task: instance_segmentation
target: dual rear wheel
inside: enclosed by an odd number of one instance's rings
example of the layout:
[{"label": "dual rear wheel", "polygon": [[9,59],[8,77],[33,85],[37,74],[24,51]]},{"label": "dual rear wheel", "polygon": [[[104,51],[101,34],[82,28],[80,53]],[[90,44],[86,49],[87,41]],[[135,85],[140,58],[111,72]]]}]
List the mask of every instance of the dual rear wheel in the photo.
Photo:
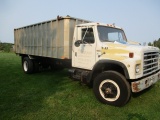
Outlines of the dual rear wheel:
[{"label": "dual rear wheel", "polygon": [[27,57],[22,57],[22,63],[23,71],[28,74],[31,74],[39,71],[40,70],[45,70],[51,68],[49,69],[58,70],[62,70],[63,68],[63,66],[58,64],[59,65],[55,64],[57,62],[52,61],[54,62],[50,62],[50,60],[48,59],[30,59],[30,58],[26,56]]},{"label": "dual rear wheel", "polygon": [[34,64],[32,60],[27,57],[24,57],[22,60],[22,64],[23,70],[25,73],[30,74],[34,72]]}]

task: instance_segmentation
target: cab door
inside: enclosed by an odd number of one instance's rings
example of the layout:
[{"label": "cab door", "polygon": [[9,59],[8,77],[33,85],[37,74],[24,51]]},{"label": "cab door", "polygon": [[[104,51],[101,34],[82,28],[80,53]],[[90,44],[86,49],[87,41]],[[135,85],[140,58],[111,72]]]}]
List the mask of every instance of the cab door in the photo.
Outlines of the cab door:
[{"label": "cab door", "polygon": [[[72,58],[72,66],[75,67],[85,69],[92,70],[93,66],[94,66],[96,57],[95,58],[96,42],[95,37],[94,33],[95,33],[94,27],[90,27],[86,26],[88,27],[77,27],[76,34],[74,37],[75,41],[74,39],[73,45]],[[74,43],[78,40],[80,41],[80,45],[76,47]]]}]

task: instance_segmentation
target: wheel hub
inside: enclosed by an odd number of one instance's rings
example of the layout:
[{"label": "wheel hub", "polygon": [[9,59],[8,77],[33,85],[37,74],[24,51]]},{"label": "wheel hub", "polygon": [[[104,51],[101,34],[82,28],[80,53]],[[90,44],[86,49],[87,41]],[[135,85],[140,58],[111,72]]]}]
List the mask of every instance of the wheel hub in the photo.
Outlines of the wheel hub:
[{"label": "wheel hub", "polygon": [[106,88],[105,93],[107,94],[111,94],[112,92],[113,91],[109,88]]},{"label": "wheel hub", "polygon": [[24,61],[23,68],[24,66],[24,71],[27,71],[28,69],[28,65],[27,61]]}]

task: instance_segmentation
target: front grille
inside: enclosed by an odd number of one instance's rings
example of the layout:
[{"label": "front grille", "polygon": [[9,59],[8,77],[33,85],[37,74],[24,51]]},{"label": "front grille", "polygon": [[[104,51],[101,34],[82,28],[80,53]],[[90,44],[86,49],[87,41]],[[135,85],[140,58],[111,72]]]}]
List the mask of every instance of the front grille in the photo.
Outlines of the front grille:
[{"label": "front grille", "polygon": [[158,65],[159,53],[157,52],[151,52],[149,53],[144,53],[144,61],[143,70],[143,74],[144,76],[152,73],[158,70]]}]

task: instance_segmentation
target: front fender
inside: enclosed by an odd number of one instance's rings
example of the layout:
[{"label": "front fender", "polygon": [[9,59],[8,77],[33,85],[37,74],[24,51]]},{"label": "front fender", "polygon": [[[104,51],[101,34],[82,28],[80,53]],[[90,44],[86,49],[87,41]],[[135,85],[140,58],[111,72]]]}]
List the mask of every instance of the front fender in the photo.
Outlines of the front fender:
[{"label": "front fender", "polygon": [[128,71],[126,66],[122,63],[118,61],[112,60],[101,60],[97,62],[94,66],[91,72],[90,73],[89,77],[88,78],[88,82],[90,83],[94,77],[95,73],[96,75],[98,71],[99,73],[103,71],[101,70],[105,67],[107,67],[107,70],[111,70],[118,71],[119,72],[118,68],[119,69],[124,71],[120,71],[123,72],[126,79],[130,79]]}]

